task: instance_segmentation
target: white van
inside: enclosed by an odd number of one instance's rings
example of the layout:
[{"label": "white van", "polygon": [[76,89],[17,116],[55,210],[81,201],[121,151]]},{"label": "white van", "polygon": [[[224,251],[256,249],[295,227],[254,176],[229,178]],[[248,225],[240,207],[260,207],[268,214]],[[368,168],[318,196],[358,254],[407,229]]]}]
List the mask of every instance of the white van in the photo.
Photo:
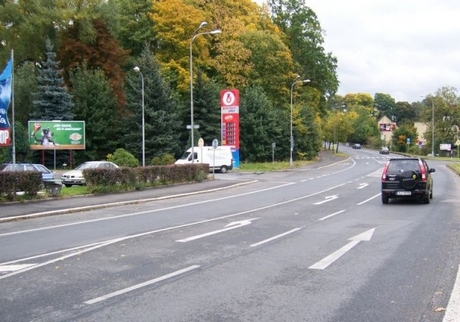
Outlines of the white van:
[{"label": "white van", "polygon": [[[218,146],[215,148],[211,146],[205,146],[203,147],[193,147],[194,159],[194,163],[205,163],[209,164],[210,171],[214,170],[223,173],[225,173],[233,168],[233,159],[231,150],[231,146]],[[188,164],[192,163],[192,148],[189,148],[183,155],[180,159],[175,162],[175,164]]]}]

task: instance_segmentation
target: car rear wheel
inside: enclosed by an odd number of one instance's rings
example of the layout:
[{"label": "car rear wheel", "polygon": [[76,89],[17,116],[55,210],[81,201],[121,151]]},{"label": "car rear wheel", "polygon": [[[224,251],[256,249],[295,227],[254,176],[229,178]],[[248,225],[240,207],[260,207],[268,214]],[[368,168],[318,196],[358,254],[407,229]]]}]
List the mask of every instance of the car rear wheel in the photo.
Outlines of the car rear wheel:
[{"label": "car rear wheel", "polygon": [[430,195],[429,193],[423,196],[423,203],[425,204],[429,204],[430,202]]},{"label": "car rear wheel", "polygon": [[383,194],[382,195],[382,203],[384,204],[388,204],[389,202],[389,197]]},{"label": "car rear wheel", "polygon": [[220,172],[222,173],[226,173],[228,169],[227,170],[227,166],[224,165],[220,167]]}]

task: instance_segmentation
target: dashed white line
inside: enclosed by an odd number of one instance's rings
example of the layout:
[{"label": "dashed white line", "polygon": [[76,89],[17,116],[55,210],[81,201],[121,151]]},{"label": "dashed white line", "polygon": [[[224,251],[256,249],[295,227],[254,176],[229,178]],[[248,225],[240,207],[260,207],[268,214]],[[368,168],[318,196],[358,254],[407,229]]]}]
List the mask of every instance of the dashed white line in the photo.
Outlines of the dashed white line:
[{"label": "dashed white line", "polygon": [[250,245],[250,247],[256,247],[274,240],[285,236],[289,234],[293,233],[301,229],[302,228],[296,228],[286,232],[272,237],[254,244]]},{"label": "dashed white line", "polygon": [[103,296],[92,299],[83,303],[90,305],[109,299],[123,294],[137,289],[157,283],[176,276],[183,274],[200,267],[200,265],[193,265],[186,268],[162,276],[130,287],[114,292],[107,294]]},{"label": "dashed white line", "polygon": [[345,210],[342,210],[338,211],[332,214],[326,216],[319,219],[317,220],[322,221],[332,217],[344,212],[345,212]]}]

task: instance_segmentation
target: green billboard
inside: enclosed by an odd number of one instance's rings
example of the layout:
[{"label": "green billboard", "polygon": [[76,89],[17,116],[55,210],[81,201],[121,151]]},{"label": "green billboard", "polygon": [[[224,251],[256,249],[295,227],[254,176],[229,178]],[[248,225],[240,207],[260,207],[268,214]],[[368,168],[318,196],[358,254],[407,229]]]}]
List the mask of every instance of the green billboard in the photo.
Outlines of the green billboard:
[{"label": "green billboard", "polygon": [[56,149],[63,150],[81,150],[85,149],[85,121],[62,121],[29,121],[28,123],[29,145],[32,150]]}]

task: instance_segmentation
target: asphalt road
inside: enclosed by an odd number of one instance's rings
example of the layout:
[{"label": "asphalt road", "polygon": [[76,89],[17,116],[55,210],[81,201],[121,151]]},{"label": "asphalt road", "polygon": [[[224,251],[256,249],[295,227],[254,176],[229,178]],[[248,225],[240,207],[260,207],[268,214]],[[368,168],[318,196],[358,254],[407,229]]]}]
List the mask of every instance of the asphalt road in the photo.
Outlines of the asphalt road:
[{"label": "asphalt road", "polygon": [[100,207],[84,211],[5,222],[0,225],[0,288],[0,315],[3,321],[322,321],[458,321],[458,298],[460,291],[455,288],[460,260],[458,250],[460,245],[458,199],[460,181],[440,161],[429,164],[436,168],[434,198],[429,205],[408,201],[396,201],[384,206],[380,200],[380,174],[387,157],[373,151],[348,149],[351,158],[338,163],[324,162],[297,171],[240,175],[230,173],[217,179],[223,186],[214,190],[198,189],[195,193],[146,201]]}]

